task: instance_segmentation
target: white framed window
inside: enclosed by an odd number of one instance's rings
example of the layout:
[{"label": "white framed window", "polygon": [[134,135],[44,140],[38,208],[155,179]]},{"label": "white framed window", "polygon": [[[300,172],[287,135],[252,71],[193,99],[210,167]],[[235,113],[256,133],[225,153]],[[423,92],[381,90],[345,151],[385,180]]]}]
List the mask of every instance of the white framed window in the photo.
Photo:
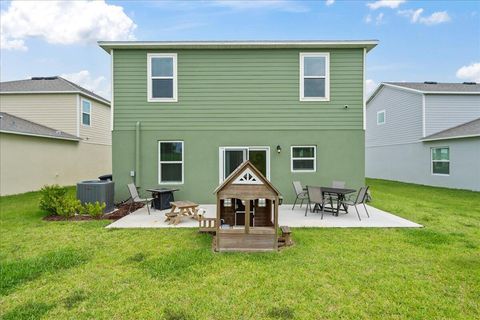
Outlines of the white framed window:
[{"label": "white framed window", "polygon": [[380,125],[385,124],[386,119],[385,116],[386,115],[385,110],[381,110],[377,112],[377,125]]},{"label": "white framed window", "polygon": [[159,184],[184,184],[184,141],[158,141],[159,157]]},{"label": "white framed window", "polygon": [[316,146],[291,146],[291,172],[316,172]]},{"label": "white framed window", "polygon": [[148,102],[177,102],[177,53],[151,53],[147,55],[147,65],[148,81],[147,85],[148,97]]},{"label": "white framed window", "polygon": [[91,103],[89,100],[83,99],[81,101],[81,122],[83,126],[91,126]]},{"label": "white framed window", "polygon": [[433,175],[449,175],[450,173],[450,156],[449,147],[435,147],[431,148],[431,160],[432,164],[431,166]]},{"label": "white framed window", "polygon": [[329,57],[329,53],[315,53],[300,53],[300,101],[330,101],[330,78]]}]

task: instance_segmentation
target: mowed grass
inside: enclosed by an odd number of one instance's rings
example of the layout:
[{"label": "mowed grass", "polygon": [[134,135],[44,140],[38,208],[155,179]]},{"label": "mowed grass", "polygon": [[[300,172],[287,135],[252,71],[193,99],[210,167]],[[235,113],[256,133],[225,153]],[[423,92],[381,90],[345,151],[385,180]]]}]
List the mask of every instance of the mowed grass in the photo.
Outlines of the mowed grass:
[{"label": "mowed grass", "polygon": [[480,193],[461,191],[369,179],[374,199],[372,205],[424,225],[423,229],[293,229],[293,237],[296,245],[278,253],[258,254],[219,254],[211,252],[211,237],[193,229],[173,230],[106,230],[107,221],[46,222],[41,219],[46,214],[38,209],[39,193],[32,193],[1,198],[0,255],[0,314],[3,319],[292,319],[475,319],[480,313]]}]

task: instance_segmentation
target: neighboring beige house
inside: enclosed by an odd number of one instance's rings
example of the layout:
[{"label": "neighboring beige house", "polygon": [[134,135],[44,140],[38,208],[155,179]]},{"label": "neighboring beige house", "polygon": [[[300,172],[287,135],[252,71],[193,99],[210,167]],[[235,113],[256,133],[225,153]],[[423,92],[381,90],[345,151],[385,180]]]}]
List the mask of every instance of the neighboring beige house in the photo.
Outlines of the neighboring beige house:
[{"label": "neighboring beige house", "polygon": [[60,77],[37,77],[27,80],[0,82],[0,196],[36,190],[47,184],[73,185],[80,180],[95,179],[100,175],[111,173],[111,117],[110,102],[98,95]]}]

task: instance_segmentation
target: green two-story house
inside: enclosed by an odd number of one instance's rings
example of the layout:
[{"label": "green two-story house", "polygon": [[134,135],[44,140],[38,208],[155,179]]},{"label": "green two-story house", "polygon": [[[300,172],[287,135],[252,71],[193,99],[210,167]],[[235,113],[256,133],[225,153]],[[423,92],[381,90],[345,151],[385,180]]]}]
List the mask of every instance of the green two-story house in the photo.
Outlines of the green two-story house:
[{"label": "green two-story house", "polygon": [[239,164],[248,159],[277,187],[289,204],[295,199],[292,181],[299,180],[305,185],[331,185],[333,180],[345,181],[348,187],[357,188],[364,184],[364,119],[365,105],[364,86],[366,53],[377,45],[376,41],[199,41],[175,42],[99,42],[100,46],[112,56],[112,161],[117,201],[128,198],[127,183],[135,182],[142,192],[151,187],[174,187],[180,189],[175,198],[203,203],[215,203],[213,191]]}]

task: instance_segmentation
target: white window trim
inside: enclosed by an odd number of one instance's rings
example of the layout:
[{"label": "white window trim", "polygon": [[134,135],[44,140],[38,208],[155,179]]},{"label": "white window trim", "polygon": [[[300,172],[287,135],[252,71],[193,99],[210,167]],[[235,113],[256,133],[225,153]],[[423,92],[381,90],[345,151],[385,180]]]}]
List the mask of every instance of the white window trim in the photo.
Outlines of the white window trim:
[{"label": "white window trim", "polygon": [[[376,121],[377,125],[384,125],[386,122],[386,114],[385,110],[381,110],[377,112],[377,116]],[[382,114],[383,112],[383,122],[379,122],[379,114]]]},{"label": "white window trim", "polygon": [[[148,102],[178,102],[177,87],[177,78],[178,80],[177,71],[177,53],[148,53],[147,56],[147,93],[148,97],[147,98]],[[158,58],[161,57],[169,57],[173,59],[173,73],[172,77],[157,77],[159,76],[152,77],[151,73],[152,67],[151,62],[152,58]],[[152,79],[173,79],[173,98],[156,98],[152,97]]]},{"label": "white window trim", "polygon": [[222,183],[225,179],[224,175],[225,169],[224,155],[226,150],[246,150],[246,157],[248,160],[249,151],[266,151],[266,156],[267,174],[266,178],[270,181],[270,175],[271,171],[270,166],[270,146],[220,146],[219,149],[219,183]]},{"label": "white window trim", "polygon": [[[330,101],[330,54],[327,52],[301,52],[300,55],[300,86],[299,84],[300,90],[300,101],[323,101],[327,102]],[[304,57],[325,57],[325,77],[313,76],[304,76]],[[304,78],[325,78],[325,97],[304,97]]]},{"label": "white window trim", "polygon": [[[430,160],[431,168],[431,174],[437,176],[450,176],[450,172],[451,168],[449,165],[449,172],[448,174],[434,173],[433,170],[433,162],[448,162],[450,165],[450,150],[449,146],[440,146],[436,147],[431,147],[430,158],[431,156],[431,162]],[[444,148],[448,149],[449,160],[434,160],[433,158],[434,150],[437,149],[446,149]]]},{"label": "white window trim", "polygon": [[[80,122],[83,127],[91,127],[92,125],[92,109],[93,109],[91,101],[83,98],[81,98],[80,107]],[[83,109],[83,104],[84,102],[88,102],[90,106],[90,112],[88,113],[84,112]],[[90,123],[88,125],[83,123],[83,114],[89,114]]]},{"label": "white window trim", "polygon": [[[291,155],[290,153],[291,162],[290,160],[291,166],[291,172],[296,172],[294,173],[303,172],[316,172],[317,167],[317,163],[316,158],[317,154],[316,151],[317,149],[315,145],[304,145],[306,146],[294,145],[296,146],[291,146]],[[295,170],[293,166],[294,159],[295,160],[314,160],[314,168],[311,170]],[[296,148],[314,148],[314,157],[293,157],[293,149]]]},{"label": "white window trim", "polygon": [[[159,185],[179,185],[184,184],[184,141],[165,140],[163,141],[158,141],[158,181]],[[161,164],[163,163],[168,163],[173,164],[178,163],[182,165],[182,178],[180,182],[168,182],[170,181],[163,182],[161,179]],[[161,161],[161,143],[181,143],[182,149],[182,161]]]}]

